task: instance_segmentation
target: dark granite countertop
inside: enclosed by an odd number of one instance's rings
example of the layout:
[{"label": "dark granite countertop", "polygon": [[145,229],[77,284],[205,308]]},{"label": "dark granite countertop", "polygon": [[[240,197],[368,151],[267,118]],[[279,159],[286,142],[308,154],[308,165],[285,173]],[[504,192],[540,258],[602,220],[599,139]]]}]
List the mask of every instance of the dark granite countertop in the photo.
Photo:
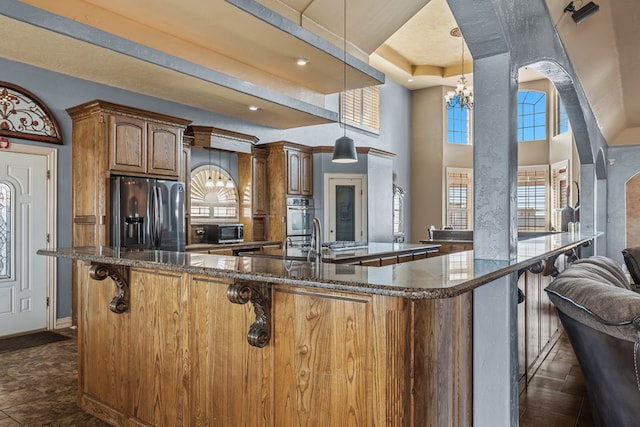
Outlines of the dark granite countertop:
[{"label": "dark granite countertop", "polygon": [[381,267],[368,267],[320,262],[292,261],[263,257],[240,257],[181,252],[153,251],[127,251],[115,248],[101,247],[54,249],[41,249],[36,252],[41,255],[81,260],[98,263],[174,271],[277,284],[287,284],[322,289],[394,296],[411,299],[445,298],[459,295],[510,273],[516,272],[546,258],[563,253],[572,248],[588,243],[600,234],[559,233],[519,242],[517,260],[484,260],[474,259],[473,250]]}]

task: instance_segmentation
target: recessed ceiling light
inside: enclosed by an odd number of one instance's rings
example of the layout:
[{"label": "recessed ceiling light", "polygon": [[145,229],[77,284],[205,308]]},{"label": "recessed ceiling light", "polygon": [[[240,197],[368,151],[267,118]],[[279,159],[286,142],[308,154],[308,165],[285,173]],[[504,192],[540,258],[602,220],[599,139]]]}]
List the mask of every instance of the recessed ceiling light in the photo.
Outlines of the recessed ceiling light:
[{"label": "recessed ceiling light", "polygon": [[303,58],[299,58],[296,60],[296,64],[299,66],[303,66],[307,65],[309,61],[307,59]]},{"label": "recessed ceiling light", "polygon": [[257,111],[259,108],[259,107],[252,105],[250,107],[249,105],[249,110],[253,111]]},{"label": "recessed ceiling light", "polygon": [[413,78],[409,78],[408,81],[408,82],[412,82],[415,80]]}]

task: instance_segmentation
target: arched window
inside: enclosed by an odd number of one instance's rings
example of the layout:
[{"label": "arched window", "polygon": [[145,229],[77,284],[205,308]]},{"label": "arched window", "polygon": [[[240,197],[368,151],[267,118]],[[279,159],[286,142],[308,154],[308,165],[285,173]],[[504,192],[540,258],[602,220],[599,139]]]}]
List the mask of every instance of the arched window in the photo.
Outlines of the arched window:
[{"label": "arched window", "polygon": [[548,136],[546,130],[547,118],[546,93],[537,91],[518,91],[518,142],[528,141],[543,140]]},{"label": "arched window", "polygon": [[12,194],[11,193],[11,187],[4,183],[0,183],[0,279],[5,279],[11,277],[11,203]]},{"label": "arched window", "polygon": [[206,165],[194,169],[191,173],[191,218],[194,223],[214,222],[237,221],[239,217],[239,211],[238,192],[237,187],[231,176],[223,169],[216,166],[210,166]]}]

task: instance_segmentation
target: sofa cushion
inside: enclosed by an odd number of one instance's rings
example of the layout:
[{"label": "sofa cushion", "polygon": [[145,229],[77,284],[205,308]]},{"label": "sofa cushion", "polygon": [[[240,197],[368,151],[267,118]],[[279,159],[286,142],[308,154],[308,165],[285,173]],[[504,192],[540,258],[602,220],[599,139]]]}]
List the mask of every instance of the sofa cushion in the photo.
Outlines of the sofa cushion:
[{"label": "sofa cushion", "polygon": [[600,276],[604,279],[610,281],[612,285],[629,289],[631,289],[630,284],[620,264],[612,259],[602,256],[592,256],[588,258],[576,260],[570,267],[575,267],[579,270],[591,272]]},{"label": "sofa cushion", "polygon": [[640,295],[626,288],[611,285],[605,281],[594,279],[591,274],[581,277],[576,277],[573,273],[574,266],[572,265],[564,271],[545,289],[556,308],[575,320],[588,325],[592,328],[627,341],[640,342],[640,332],[634,324],[640,322]]}]

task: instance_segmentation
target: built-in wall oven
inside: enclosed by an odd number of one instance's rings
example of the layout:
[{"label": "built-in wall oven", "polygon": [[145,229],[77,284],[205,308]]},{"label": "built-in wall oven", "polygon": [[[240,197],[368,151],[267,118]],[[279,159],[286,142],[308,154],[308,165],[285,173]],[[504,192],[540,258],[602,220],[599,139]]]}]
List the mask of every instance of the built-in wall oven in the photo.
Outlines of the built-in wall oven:
[{"label": "built-in wall oven", "polygon": [[314,214],[313,209],[313,199],[309,198],[301,198],[289,197],[287,200],[286,218],[287,232],[287,236],[296,242],[303,242],[310,241],[310,237],[312,233],[312,222]]}]

